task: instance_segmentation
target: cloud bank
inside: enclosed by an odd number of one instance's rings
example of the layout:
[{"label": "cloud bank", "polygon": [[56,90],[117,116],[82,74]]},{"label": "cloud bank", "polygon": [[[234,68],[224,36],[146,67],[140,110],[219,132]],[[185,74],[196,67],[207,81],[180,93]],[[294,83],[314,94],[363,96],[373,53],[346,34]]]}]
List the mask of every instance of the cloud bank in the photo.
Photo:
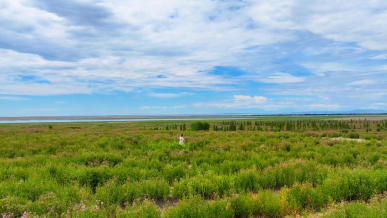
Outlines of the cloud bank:
[{"label": "cloud bank", "polygon": [[[345,107],[358,107],[359,98],[375,108],[386,100],[387,75],[387,2],[382,0],[366,1],[328,1],[318,0],[311,3],[305,0],[272,0],[268,1],[238,0],[223,1],[219,0],[164,0],[133,1],[105,0],[2,0],[0,6],[0,95],[48,96],[123,92],[127,93],[142,92],[150,97],[175,98],[198,91],[228,92],[228,107],[255,107],[270,100],[272,106],[279,105],[293,97],[293,103],[307,105],[328,105],[333,108],[345,101]],[[304,96],[314,97],[308,102],[297,101]],[[172,92],[155,90],[172,88],[178,91]],[[241,104],[244,100],[252,104]]]}]

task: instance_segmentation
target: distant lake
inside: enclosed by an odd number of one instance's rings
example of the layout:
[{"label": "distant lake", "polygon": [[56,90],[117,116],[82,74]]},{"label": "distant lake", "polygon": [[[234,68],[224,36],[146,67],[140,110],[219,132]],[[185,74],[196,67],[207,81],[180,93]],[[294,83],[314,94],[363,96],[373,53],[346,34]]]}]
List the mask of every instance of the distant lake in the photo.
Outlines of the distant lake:
[{"label": "distant lake", "polygon": [[255,119],[253,118],[248,118],[226,117],[219,117],[213,118],[209,117],[206,117],[202,118],[151,118],[145,119],[147,118],[138,119],[132,118],[134,119],[52,119],[44,120],[46,119],[34,120],[0,120],[0,124],[13,124],[32,123],[58,123],[79,122],[134,122],[155,121],[180,121],[201,120],[232,120],[251,119]]}]

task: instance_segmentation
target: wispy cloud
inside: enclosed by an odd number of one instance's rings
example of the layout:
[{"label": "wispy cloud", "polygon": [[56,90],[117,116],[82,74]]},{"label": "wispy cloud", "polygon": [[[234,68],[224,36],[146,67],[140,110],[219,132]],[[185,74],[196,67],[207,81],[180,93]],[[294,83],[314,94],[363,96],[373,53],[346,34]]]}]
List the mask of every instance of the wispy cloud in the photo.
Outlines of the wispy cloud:
[{"label": "wispy cloud", "polygon": [[322,109],[326,110],[324,109],[331,110],[336,110],[340,108],[340,105],[338,104],[311,104],[306,106],[308,107],[306,108],[317,109]]},{"label": "wispy cloud", "polygon": [[263,103],[267,102],[267,98],[263,96],[256,96],[238,95],[234,95],[231,101],[215,102],[195,103],[194,106],[197,107],[208,107],[229,108],[239,108],[246,107],[251,108],[258,107],[262,107]]},{"label": "wispy cloud", "polygon": [[296,83],[301,82],[305,80],[305,78],[301,77],[294,76],[290,74],[286,73],[279,72],[269,75],[262,79],[260,79],[260,81],[268,83],[276,83],[280,84],[285,83]]},{"label": "wispy cloud", "polygon": [[0,100],[9,101],[21,101],[30,100],[29,98],[14,96],[4,96],[0,95]]},{"label": "wispy cloud", "polygon": [[374,103],[370,105],[369,106],[370,109],[384,109],[384,111],[387,107],[387,103],[385,102],[378,102]]},{"label": "wispy cloud", "polygon": [[[369,3],[361,1],[340,4],[339,11],[335,3],[327,4],[323,1],[317,1],[312,5],[306,5],[299,1],[283,1],[275,0],[263,2],[251,1],[189,1],[185,2],[170,0],[161,2],[157,0],[142,2],[135,1],[125,2],[116,0],[110,1],[37,1],[29,4],[27,0],[16,1],[6,0],[2,4],[0,29],[2,33],[1,43],[3,48],[0,61],[11,77],[14,71],[23,71],[32,67],[30,74],[47,79],[55,78],[54,86],[64,83],[78,87],[80,82],[95,92],[105,89],[130,90],[134,87],[141,87],[145,84],[151,87],[194,87],[210,89],[220,85],[230,85],[234,81],[206,73],[216,66],[234,66],[246,69],[253,75],[263,73],[256,64],[257,59],[267,59],[266,55],[260,54],[261,46],[274,45],[278,43],[298,41],[298,31],[306,31],[325,38],[344,42],[355,43],[368,49],[387,49],[385,40],[387,32],[384,27],[385,14],[380,9],[387,6],[382,0]],[[304,81],[303,77],[282,72],[273,74],[259,75],[262,81],[270,83],[294,83]],[[317,73],[328,70],[349,69],[346,67],[334,67],[316,62],[323,69],[310,68]],[[111,85],[95,87],[97,82],[111,80]],[[357,14],[355,23],[348,14]],[[284,55],[279,52],[269,58],[273,59],[278,55]],[[32,94],[21,89],[18,93]],[[156,76],[165,75],[161,79]],[[22,59],[27,61],[16,61]]]},{"label": "wispy cloud", "polygon": [[159,93],[153,92],[148,94],[150,95],[148,96],[159,98],[174,98],[190,95],[192,95],[192,93],[187,92],[171,93]]},{"label": "wispy cloud", "polygon": [[362,79],[364,80],[360,80],[354,81],[349,83],[350,86],[357,86],[366,85],[370,85],[375,83],[376,82],[370,79]]},{"label": "wispy cloud", "polygon": [[185,105],[177,105],[173,106],[143,106],[139,108],[142,110],[151,110],[155,111],[160,110],[164,111],[169,110],[182,109],[186,107]]},{"label": "wispy cloud", "polygon": [[256,96],[238,95],[234,95],[233,98],[234,102],[241,104],[261,104],[267,101],[267,98],[263,96]]},{"label": "wispy cloud", "polygon": [[[180,98],[191,94],[201,102],[211,102],[213,106],[233,108],[243,107],[265,108],[286,108],[290,105],[297,107],[310,107],[324,104],[332,106],[339,104],[341,108],[366,106],[386,101],[387,85],[386,75],[387,33],[387,2],[382,0],[368,1],[356,0],[344,2],[317,0],[310,5],[301,0],[238,1],[206,0],[197,1],[159,0],[136,1],[106,0],[61,1],[57,0],[3,0],[0,4],[0,94],[7,96],[54,96],[82,94],[91,96],[96,94],[125,93],[135,95],[141,92],[144,98],[152,98],[164,106],[169,99],[181,103]],[[280,101],[287,97],[306,97],[313,98],[309,103],[293,99],[285,104]],[[232,97],[234,93],[244,93],[243,100]],[[158,90],[175,90],[162,92]],[[136,107],[141,108],[140,101]]]}]

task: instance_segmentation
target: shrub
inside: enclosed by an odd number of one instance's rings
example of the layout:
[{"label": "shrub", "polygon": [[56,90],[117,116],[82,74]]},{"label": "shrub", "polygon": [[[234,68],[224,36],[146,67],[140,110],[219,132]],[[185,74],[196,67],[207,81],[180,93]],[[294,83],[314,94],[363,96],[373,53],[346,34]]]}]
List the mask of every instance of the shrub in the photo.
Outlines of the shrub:
[{"label": "shrub", "polygon": [[348,201],[355,200],[369,200],[372,195],[377,193],[381,193],[386,190],[387,184],[387,177],[384,172],[380,171],[346,171],[337,175],[333,175],[323,183],[322,188],[323,191],[328,194],[336,201],[340,201],[344,200]]},{"label": "shrub", "polygon": [[163,174],[165,179],[170,183],[172,183],[174,181],[178,181],[182,178],[187,174],[186,169],[182,166],[177,166],[175,167],[168,167],[163,170]]},{"label": "shrub", "polygon": [[280,217],[281,215],[281,203],[279,195],[274,193],[273,192],[269,190],[265,190],[265,191],[258,192],[258,194],[253,196],[253,211],[254,215],[264,216],[273,217]]},{"label": "shrub", "polygon": [[295,182],[303,183],[308,182],[315,184],[319,184],[326,178],[327,174],[327,169],[322,166],[312,162],[300,163],[285,163],[278,165],[274,167],[270,167],[263,171],[263,173],[258,174],[257,181],[259,186],[263,188],[279,188],[285,186],[291,187]]},{"label": "shrub", "polygon": [[[228,200],[217,200],[210,202],[204,200],[199,196],[195,196],[190,198],[181,200],[176,207],[167,209],[165,217],[170,218],[194,218],[198,217],[203,218],[232,218],[237,216],[231,204]],[[241,205],[244,203],[237,202],[233,202],[234,206],[239,209],[240,209],[249,205]]]},{"label": "shrub", "polygon": [[373,154],[373,155],[369,157],[369,161],[372,165],[376,164],[379,159],[380,159],[380,155],[378,154]]},{"label": "shrub", "polygon": [[128,190],[125,186],[123,186],[117,185],[115,180],[111,180],[103,185],[104,186],[97,187],[95,195],[96,199],[97,199],[103,202],[108,205],[117,204],[123,205],[124,202],[128,202],[130,203],[136,198],[139,196],[138,192],[134,193],[132,192],[138,190],[137,188]]},{"label": "shrub", "polygon": [[51,192],[40,196],[38,200],[34,202],[28,207],[28,211],[30,211],[37,214],[44,214],[53,217],[58,217],[63,213],[66,211],[66,204],[61,201],[55,194]]},{"label": "shrub", "polygon": [[260,185],[258,181],[258,176],[259,172],[254,170],[248,170],[250,171],[246,171],[239,173],[235,180],[235,187],[239,190],[250,192],[256,192],[260,187]]},{"label": "shrub", "polygon": [[83,171],[82,171],[79,176],[78,178],[80,185],[86,186],[90,187],[93,193],[95,193],[97,186],[100,185],[104,184],[107,180],[111,178],[111,176],[105,171],[97,169],[87,169]]},{"label": "shrub", "polygon": [[359,138],[359,134],[356,132],[351,132],[348,136],[349,138],[358,139]]},{"label": "shrub", "polygon": [[204,198],[213,198],[217,196],[221,197],[227,194],[230,189],[231,189],[232,185],[230,177],[226,176],[202,175],[192,177],[190,178],[184,179],[174,184],[172,194],[173,197],[178,198],[186,197],[194,195],[200,195]]},{"label": "shrub", "polygon": [[289,208],[293,211],[294,215],[299,213],[304,209],[306,208],[315,210],[318,209],[322,208],[325,204],[327,204],[329,199],[327,195],[320,189],[313,189],[310,185],[304,184],[306,185],[296,185],[291,188],[287,194],[287,199]]},{"label": "shrub", "polygon": [[53,164],[49,166],[48,165],[47,169],[50,176],[59,184],[63,185],[70,181],[71,177],[70,176],[70,172],[63,166],[57,166]]},{"label": "shrub", "polygon": [[189,149],[190,151],[194,151],[200,149],[202,149],[205,145],[209,144],[209,141],[207,140],[201,140],[199,141],[195,141],[191,143],[189,143]]},{"label": "shrub", "polygon": [[169,185],[166,181],[158,179],[159,180],[147,180],[140,183],[141,189],[141,194],[145,197],[146,197],[159,200],[166,200],[169,194]]},{"label": "shrub", "polygon": [[230,201],[230,205],[233,211],[234,211],[234,215],[237,217],[249,217],[251,216],[253,212],[252,207],[253,209],[253,201],[246,195],[238,195],[240,196],[233,197]]},{"label": "shrub", "polygon": [[199,217],[203,218],[207,217],[207,211],[208,203],[202,199],[198,196],[189,199],[185,199],[179,202],[179,204],[174,208],[169,208],[166,213],[165,217],[170,218],[190,218]]},{"label": "shrub", "polygon": [[351,202],[343,204],[338,207],[331,209],[327,209],[327,213],[326,211],[323,216],[325,218],[347,217],[360,218],[382,218],[387,217],[387,199],[385,198],[384,198],[379,201],[380,200],[375,200],[368,204],[364,202]]},{"label": "shrub", "polygon": [[87,154],[83,154],[75,158],[75,162],[79,163],[84,164],[87,166],[94,166],[105,165],[114,166],[122,162],[122,158],[118,156],[113,154],[99,153],[85,153]]},{"label": "shrub", "polygon": [[0,199],[0,215],[7,214],[5,213],[10,213],[15,217],[21,217],[25,210],[26,211],[28,207],[28,206],[31,202],[21,198],[13,197],[5,197],[7,198]]},{"label": "shrub", "polygon": [[161,216],[161,212],[160,210],[154,202],[146,199],[142,202],[133,206],[128,208],[129,209],[119,211],[116,215],[116,217],[121,218],[134,218],[138,217],[145,218],[160,218]]},{"label": "shrub", "polygon": [[215,201],[209,202],[208,207],[208,209],[206,213],[207,215],[205,216],[212,218],[230,218],[235,217],[234,214],[234,212],[230,206],[230,202],[226,200],[217,200]]},{"label": "shrub", "polygon": [[202,130],[209,130],[210,126],[211,125],[207,122],[204,122],[198,121],[191,124],[191,129],[195,131]]}]

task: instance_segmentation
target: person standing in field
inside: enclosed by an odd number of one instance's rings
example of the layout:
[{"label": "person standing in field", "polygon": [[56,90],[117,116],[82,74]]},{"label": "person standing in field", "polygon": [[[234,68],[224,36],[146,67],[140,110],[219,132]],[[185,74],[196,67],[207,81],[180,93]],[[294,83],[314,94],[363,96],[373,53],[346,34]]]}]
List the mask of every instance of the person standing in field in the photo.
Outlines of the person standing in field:
[{"label": "person standing in field", "polygon": [[182,133],[181,136],[179,138],[179,144],[182,144],[180,145],[184,144],[184,138]]}]

